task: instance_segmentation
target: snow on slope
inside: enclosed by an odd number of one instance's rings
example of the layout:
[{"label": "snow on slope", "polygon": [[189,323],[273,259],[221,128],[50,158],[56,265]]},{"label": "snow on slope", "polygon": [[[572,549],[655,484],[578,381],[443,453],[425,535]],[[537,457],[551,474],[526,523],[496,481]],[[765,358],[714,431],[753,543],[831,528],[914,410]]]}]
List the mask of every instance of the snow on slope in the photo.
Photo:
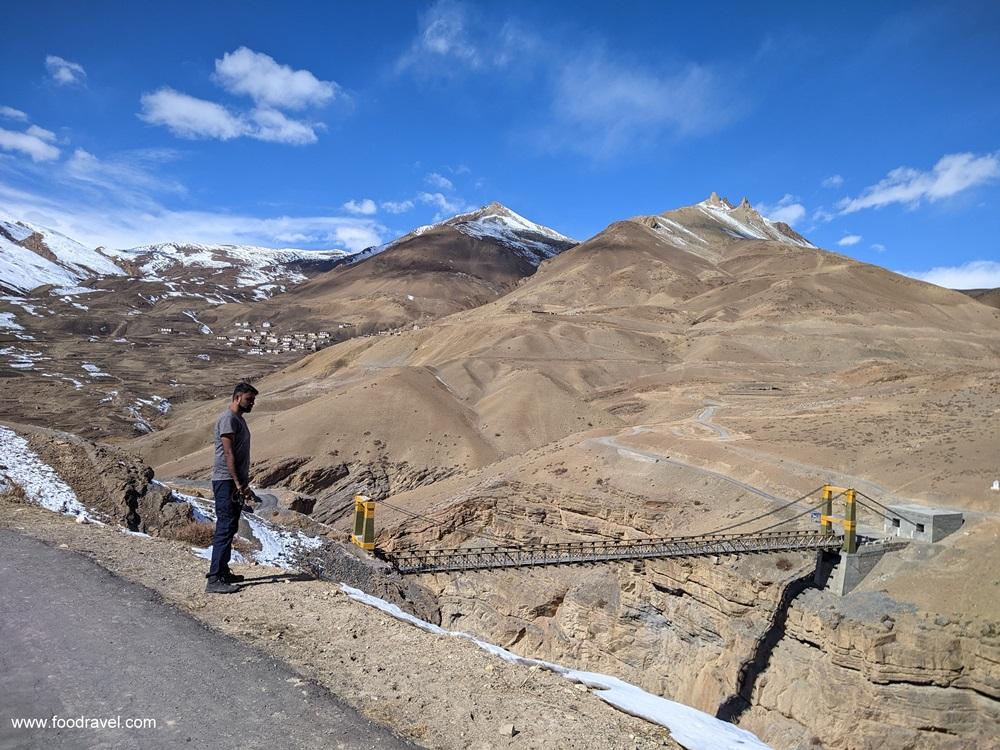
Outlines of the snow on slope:
[{"label": "snow on slope", "polygon": [[56,512],[99,523],[96,519],[77,498],[74,492],[29,446],[27,441],[13,430],[0,426],[0,490],[8,489],[13,483],[22,487],[28,500]]},{"label": "snow on slope", "polygon": [[294,249],[275,249],[246,245],[196,244],[161,243],[125,249],[107,250],[108,254],[137,265],[139,274],[149,280],[160,280],[165,272],[178,267],[199,267],[217,271],[233,268],[239,269],[236,282],[239,287],[248,287],[279,282],[300,283],[308,277],[289,268],[288,264],[329,261],[347,257],[349,253],[338,250],[314,251]]},{"label": "snow on slope", "polygon": [[735,238],[769,240],[811,248],[816,248],[809,241],[790,230],[785,231],[774,222],[762,216],[754,210],[745,198],[737,208],[733,206],[726,200],[713,193],[711,197],[696,205],[700,210],[723,226],[723,230]]},{"label": "snow on slope", "polygon": [[463,632],[450,631],[422,620],[401,610],[398,606],[341,583],[341,589],[350,598],[381,610],[395,618],[437,635],[468,639],[484,650],[506,661],[530,667],[538,667],[555,673],[574,683],[578,683],[594,690],[597,697],[624,712],[639,717],[667,728],[675,740],[690,750],[771,750],[768,746],[750,732],[691,707],[649,693],[634,685],[604,674],[574,670],[551,662],[523,657]]},{"label": "snow on slope", "polygon": [[[80,281],[100,275],[121,275],[125,273],[112,260],[96,250],[89,248],[54,230],[25,222],[0,219],[0,284],[18,292],[25,292],[35,287],[46,284],[55,284],[69,287],[76,286]],[[42,253],[35,252],[31,247],[37,247]]]},{"label": "snow on slope", "polygon": [[63,286],[75,286],[81,279],[68,269],[49,260],[15,243],[0,234],[0,285],[15,293],[24,293],[38,286],[49,284],[55,284]]},{"label": "snow on slope", "polygon": [[541,262],[556,255],[578,242],[550,228],[530,221],[499,203],[493,202],[475,211],[457,215],[435,224],[420,226],[403,236],[386,244],[367,248],[352,256],[350,263],[355,264],[387,250],[405,240],[411,239],[439,227],[450,226],[467,235],[477,239],[492,240],[513,250],[537,266]]},{"label": "snow on slope", "polygon": [[443,223],[454,227],[465,234],[482,239],[492,238],[507,246],[517,250],[525,251],[538,261],[553,257],[570,245],[576,244],[576,241],[550,228],[530,221],[502,205],[494,202],[474,212],[458,215]]}]

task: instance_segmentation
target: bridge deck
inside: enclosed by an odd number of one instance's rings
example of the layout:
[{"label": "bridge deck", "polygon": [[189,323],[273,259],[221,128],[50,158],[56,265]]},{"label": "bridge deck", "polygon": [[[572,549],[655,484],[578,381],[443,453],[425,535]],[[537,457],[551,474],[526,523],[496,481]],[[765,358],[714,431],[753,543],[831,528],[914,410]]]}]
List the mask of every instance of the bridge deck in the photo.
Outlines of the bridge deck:
[{"label": "bridge deck", "polygon": [[590,563],[595,562],[717,555],[726,555],[788,551],[837,550],[842,547],[842,538],[815,531],[775,531],[753,534],[712,535],[631,540],[589,541],[498,547],[461,548],[394,552],[386,555],[402,574],[415,574],[483,569]]}]

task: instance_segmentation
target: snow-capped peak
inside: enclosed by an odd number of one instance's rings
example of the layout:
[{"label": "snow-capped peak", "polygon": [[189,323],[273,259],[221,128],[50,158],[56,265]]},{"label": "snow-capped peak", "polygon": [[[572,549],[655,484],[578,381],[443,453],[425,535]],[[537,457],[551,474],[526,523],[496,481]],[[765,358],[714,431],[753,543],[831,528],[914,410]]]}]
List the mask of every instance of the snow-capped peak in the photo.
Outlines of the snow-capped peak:
[{"label": "snow-capped peak", "polygon": [[727,199],[712,192],[708,199],[696,204],[696,208],[716,221],[725,233],[737,239],[745,239],[768,240],[810,248],[816,248],[813,244],[796,232],[786,223],[773,221],[764,217],[753,208],[748,198],[744,197],[738,205],[734,206]]},{"label": "snow-capped peak", "polygon": [[460,227],[464,225],[471,226],[490,225],[498,228],[502,227],[511,232],[531,234],[547,238],[556,242],[576,244],[577,241],[543,225],[532,222],[498,202],[493,202],[475,211],[457,215],[442,223]]},{"label": "snow-capped peak", "polygon": [[536,265],[546,259],[552,257],[578,243],[574,240],[548,227],[532,222],[496,201],[475,211],[457,215],[441,223],[453,227],[464,234],[480,239],[491,239],[517,252],[523,257]]},{"label": "snow-capped peak", "polygon": [[498,202],[493,202],[473,211],[459,214],[435,224],[420,226],[402,237],[383,245],[367,248],[352,257],[351,262],[356,263],[383,252],[404,241],[441,227],[450,227],[464,234],[478,239],[491,240],[511,249],[535,265],[562,252],[577,243],[577,241],[543,225],[532,222]]}]

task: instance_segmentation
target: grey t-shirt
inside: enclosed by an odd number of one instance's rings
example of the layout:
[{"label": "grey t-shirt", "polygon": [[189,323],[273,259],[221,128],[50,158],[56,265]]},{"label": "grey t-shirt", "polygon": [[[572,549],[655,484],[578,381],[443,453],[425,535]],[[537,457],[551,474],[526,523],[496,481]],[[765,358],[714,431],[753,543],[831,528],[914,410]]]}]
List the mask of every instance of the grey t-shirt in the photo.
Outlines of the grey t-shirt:
[{"label": "grey t-shirt", "polygon": [[250,444],[250,431],[242,415],[236,414],[227,409],[216,421],[214,429],[214,442],[215,454],[212,476],[212,481],[222,481],[233,480],[228,468],[223,450],[221,437],[228,434],[232,436],[234,460],[239,480],[242,484],[249,484]]}]

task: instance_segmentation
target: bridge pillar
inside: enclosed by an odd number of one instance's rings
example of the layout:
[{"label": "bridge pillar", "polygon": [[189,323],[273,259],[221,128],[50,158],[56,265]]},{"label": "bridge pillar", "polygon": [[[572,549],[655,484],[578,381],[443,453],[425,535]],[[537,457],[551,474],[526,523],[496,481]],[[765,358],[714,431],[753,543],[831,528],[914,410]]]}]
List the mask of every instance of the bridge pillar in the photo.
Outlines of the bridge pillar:
[{"label": "bridge pillar", "polygon": [[844,530],[844,544],[843,551],[849,554],[857,553],[856,516],[856,493],[855,489],[851,488],[846,491],[845,496],[846,514],[843,522]]},{"label": "bridge pillar", "polygon": [[822,492],[822,500],[823,502],[821,514],[821,532],[825,535],[830,535],[833,533],[831,519],[833,512],[833,488],[828,485],[824,485]]},{"label": "bridge pillar", "polygon": [[354,531],[350,539],[354,544],[367,551],[375,551],[375,502],[366,496],[360,495],[355,495],[355,508]]}]

